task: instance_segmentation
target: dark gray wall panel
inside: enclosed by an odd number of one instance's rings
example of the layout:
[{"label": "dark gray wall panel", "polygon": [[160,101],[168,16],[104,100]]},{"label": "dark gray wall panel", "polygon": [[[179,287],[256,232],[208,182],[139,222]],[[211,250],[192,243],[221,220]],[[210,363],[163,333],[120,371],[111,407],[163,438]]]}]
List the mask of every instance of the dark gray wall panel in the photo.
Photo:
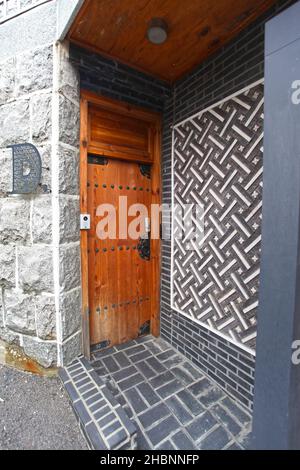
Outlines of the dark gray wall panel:
[{"label": "dark gray wall panel", "polygon": [[300,340],[300,236],[299,232],[300,222],[300,104],[293,100],[293,82],[300,78],[300,47],[299,30],[293,28],[296,17],[300,25],[300,2],[278,18],[267,30],[268,46],[277,44],[277,29],[294,32],[294,42],[291,35],[286,36],[286,46],[267,55],[265,72],[266,86],[265,150],[264,157],[264,188],[263,231],[261,269],[262,268],[258,325],[256,383],[254,407],[254,447],[260,449],[300,449],[300,365],[292,361],[293,343]]}]

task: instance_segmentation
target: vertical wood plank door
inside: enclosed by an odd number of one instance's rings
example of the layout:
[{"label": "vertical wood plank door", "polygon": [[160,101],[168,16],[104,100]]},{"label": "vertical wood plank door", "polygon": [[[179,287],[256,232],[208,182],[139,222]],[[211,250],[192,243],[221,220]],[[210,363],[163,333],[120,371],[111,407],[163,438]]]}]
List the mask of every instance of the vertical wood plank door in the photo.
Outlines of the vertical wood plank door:
[{"label": "vertical wood plank door", "polygon": [[[120,223],[119,216],[123,216],[124,229],[132,223],[141,212],[137,211],[135,215],[128,215],[128,209],[135,204],[142,204],[148,209],[149,217],[151,213],[151,165],[142,165],[135,161],[128,161],[93,155],[88,157],[88,211],[91,216],[91,228],[88,233],[88,278],[90,322],[90,337],[91,345],[97,345],[100,349],[121,344],[150,332],[151,308],[151,279],[153,267],[150,246],[145,237],[147,229],[143,216],[137,226],[137,232],[134,238],[130,237],[127,231],[120,233]],[[108,212],[103,208],[103,204],[108,204],[115,210],[116,218],[116,225],[113,221],[109,224],[113,231],[107,239],[99,238],[101,220],[108,216]],[[120,200],[124,206],[121,214]],[[111,208],[110,214],[114,214]],[[108,229],[107,225],[103,228]]]}]

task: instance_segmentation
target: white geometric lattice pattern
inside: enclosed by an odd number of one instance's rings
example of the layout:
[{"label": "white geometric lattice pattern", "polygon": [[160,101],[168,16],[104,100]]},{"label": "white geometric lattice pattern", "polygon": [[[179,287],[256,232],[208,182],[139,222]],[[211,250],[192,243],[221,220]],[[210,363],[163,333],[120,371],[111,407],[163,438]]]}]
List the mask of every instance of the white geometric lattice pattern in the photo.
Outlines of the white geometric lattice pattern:
[{"label": "white geometric lattice pattern", "polygon": [[[194,204],[203,206],[204,238],[193,251],[189,249],[190,242],[176,238],[173,232],[172,249],[173,266],[172,279],[172,308],[200,322],[215,331],[221,333],[234,342],[255,351],[259,281],[261,241],[263,156],[263,124],[264,86],[260,83],[175,127],[174,134],[173,165],[173,201],[175,205]],[[173,228],[178,225],[175,217]]]}]

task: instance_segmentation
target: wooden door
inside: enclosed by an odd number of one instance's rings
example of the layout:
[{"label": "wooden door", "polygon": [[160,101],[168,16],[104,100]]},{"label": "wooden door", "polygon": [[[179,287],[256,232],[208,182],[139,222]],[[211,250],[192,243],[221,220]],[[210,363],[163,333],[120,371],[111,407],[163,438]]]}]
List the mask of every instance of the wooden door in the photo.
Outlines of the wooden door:
[{"label": "wooden door", "polygon": [[[92,345],[98,345],[101,349],[126,342],[150,332],[151,308],[151,287],[152,263],[148,230],[148,222],[144,223],[144,213],[140,220],[136,221],[137,229],[133,239],[129,237],[127,228],[137,218],[133,215],[128,216],[128,209],[135,204],[142,204],[144,208],[148,210],[149,218],[151,213],[151,165],[141,165],[134,161],[126,161],[98,156],[90,156],[88,160],[88,211],[91,216],[91,229],[88,234],[89,293],[90,327],[90,339]],[[108,214],[103,204],[108,204],[115,209],[115,221],[111,220],[110,225],[112,232],[107,239],[103,239],[103,226],[100,234],[100,224]],[[123,233],[120,233],[120,216],[123,217]],[[105,232],[110,228],[106,224]],[[140,215],[139,210],[135,215]]]},{"label": "wooden door", "polygon": [[[91,213],[91,230],[81,230],[81,253],[83,352],[86,357],[90,358],[90,345],[97,345],[98,349],[122,343],[149,332],[155,336],[159,336],[160,290],[160,258],[159,219],[152,220],[152,236],[149,244],[143,240],[135,240],[130,237],[118,234],[118,207],[119,197],[127,196],[128,208],[134,203],[143,203],[148,209],[150,204],[161,205],[161,181],[160,160],[161,138],[161,119],[159,114],[82,90],[81,96],[80,169],[80,197],[82,214]],[[104,203],[109,203],[117,209],[117,238],[102,240],[95,234],[101,217],[97,214],[97,207]],[[146,258],[150,248],[150,260]],[[127,221],[133,220],[131,215]]]}]

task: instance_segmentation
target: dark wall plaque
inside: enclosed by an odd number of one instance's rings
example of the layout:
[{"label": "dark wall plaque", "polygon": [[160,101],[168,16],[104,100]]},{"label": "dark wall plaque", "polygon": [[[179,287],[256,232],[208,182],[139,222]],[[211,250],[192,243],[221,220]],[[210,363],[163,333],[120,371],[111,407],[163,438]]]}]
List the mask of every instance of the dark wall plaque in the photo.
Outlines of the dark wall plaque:
[{"label": "dark wall plaque", "polygon": [[41,173],[42,169],[41,158],[39,152],[35,146],[28,143],[11,146],[13,153],[13,194],[27,194],[35,192],[39,185],[41,178]]}]

